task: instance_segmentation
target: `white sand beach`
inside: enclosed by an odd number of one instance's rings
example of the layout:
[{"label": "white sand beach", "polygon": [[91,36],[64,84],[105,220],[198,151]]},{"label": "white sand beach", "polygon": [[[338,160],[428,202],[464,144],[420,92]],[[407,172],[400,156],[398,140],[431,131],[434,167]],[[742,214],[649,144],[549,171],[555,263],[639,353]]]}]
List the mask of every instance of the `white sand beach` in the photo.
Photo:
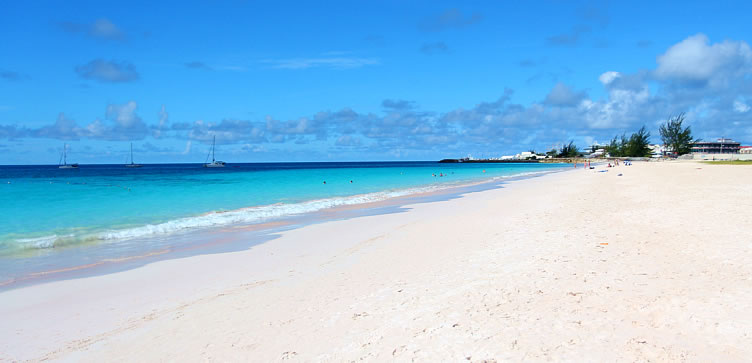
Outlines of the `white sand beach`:
[{"label": "white sand beach", "polygon": [[[556,360],[561,361],[745,361],[752,355],[752,166],[712,165],[689,162],[657,162],[620,166],[603,173],[578,169],[505,184],[503,188],[467,194],[458,199],[406,206],[406,212],[360,217],[304,226],[248,250],[161,261],[130,270],[98,276],[33,285],[0,293],[0,360],[153,361],[356,361]],[[224,231],[216,238],[239,238]]]}]

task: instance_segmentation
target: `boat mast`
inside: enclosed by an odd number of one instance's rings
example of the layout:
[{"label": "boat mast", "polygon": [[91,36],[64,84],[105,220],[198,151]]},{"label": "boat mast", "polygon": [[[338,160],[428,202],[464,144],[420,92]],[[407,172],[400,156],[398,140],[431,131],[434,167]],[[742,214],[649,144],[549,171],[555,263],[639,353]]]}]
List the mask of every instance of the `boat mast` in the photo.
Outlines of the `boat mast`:
[{"label": "boat mast", "polygon": [[216,162],[215,161],[215,154],[214,156],[215,150],[215,143],[216,137],[214,134],[213,138],[212,151],[212,163]]},{"label": "boat mast", "polygon": [[62,165],[67,165],[67,144],[64,143],[64,150],[63,154],[64,164]]}]

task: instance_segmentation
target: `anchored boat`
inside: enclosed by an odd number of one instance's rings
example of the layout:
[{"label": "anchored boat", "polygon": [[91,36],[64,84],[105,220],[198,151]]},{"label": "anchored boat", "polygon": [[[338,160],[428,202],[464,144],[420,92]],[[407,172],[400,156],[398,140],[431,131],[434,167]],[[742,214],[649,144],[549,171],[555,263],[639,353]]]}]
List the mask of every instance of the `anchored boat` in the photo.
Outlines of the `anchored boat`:
[{"label": "anchored boat", "polygon": [[133,158],[133,153],[132,142],[130,145],[130,162],[129,164],[125,164],[125,167],[134,168],[139,168],[143,166],[144,165],[139,164],[135,164]]},{"label": "anchored boat", "polygon": [[207,162],[210,155],[212,160],[211,163],[205,163],[203,166],[207,168],[214,168],[225,167],[226,163],[223,161],[219,161],[215,160],[215,146],[216,136],[214,136],[212,146],[209,155],[207,155]]},{"label": "anchored boat", "polygon": [[76,169],[79,167],[78,163],[68,164],[67,163],[67,144],[64,144],[64,149],[62,153],[58,168],[63,169]]}]

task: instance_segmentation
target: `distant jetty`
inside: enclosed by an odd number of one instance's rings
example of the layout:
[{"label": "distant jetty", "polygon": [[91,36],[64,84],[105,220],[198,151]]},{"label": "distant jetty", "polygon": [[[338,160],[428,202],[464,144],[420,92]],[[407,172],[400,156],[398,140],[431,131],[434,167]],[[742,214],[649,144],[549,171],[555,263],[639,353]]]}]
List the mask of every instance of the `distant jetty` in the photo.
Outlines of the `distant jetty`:
[{"label": "distant jetty", "polygon": [[438,162],[441,163],[539,163],[541,160],[509,160],[487,159],[443,159]]},{"label": "distant jetty", "polygon": [[585,160],[581,158],[556,158],[534,159],[507,159],[503,160],[499,159],[476,159],[463,158],[459,159],[443,159],[437,162],[442,163],[567,163],[582,162]]}]

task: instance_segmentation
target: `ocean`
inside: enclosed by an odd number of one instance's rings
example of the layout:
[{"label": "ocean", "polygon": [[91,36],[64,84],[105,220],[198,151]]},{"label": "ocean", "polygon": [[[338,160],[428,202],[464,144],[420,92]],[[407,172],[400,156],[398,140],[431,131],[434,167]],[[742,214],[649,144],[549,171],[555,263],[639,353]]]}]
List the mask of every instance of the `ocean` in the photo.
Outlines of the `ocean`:
[{"label": "ocean", "polygon": [[24,274],[65,267],[71,263],[71,256],[75,256],[76,263],[89,263],[108,258],[120,258],[142,254],[162,246],[173,236],[215,228],[271,222],[293,216],[312,213],[334,207],[381,201],[396,197],[440,190],[485,181],[554,171],[563,167],[559,164],[482,164],[470,163],[442,164],[435,162],[332,162],[328,163],[263,163],[229,164],[224,168],[203,168],[201,164],[152,164],[137,168],[126,168],[122,165],[83,165],[78,169],[59,169],[55,166],[0,166],[0,284]]}]

